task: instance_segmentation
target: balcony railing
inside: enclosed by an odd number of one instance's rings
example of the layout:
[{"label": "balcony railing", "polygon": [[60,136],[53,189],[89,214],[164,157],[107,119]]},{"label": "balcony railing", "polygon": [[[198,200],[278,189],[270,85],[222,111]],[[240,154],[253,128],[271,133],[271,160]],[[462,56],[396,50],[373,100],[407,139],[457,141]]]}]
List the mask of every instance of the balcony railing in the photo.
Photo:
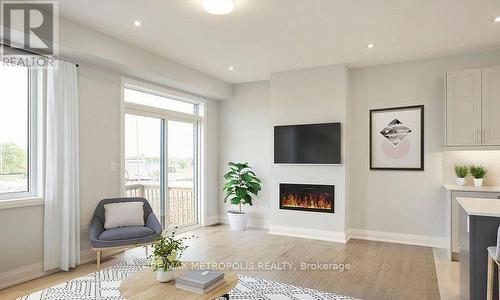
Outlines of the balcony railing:
[{"label": "balcony railing", "polygon": [[[169,215],[169,227],[181,226],[188,224],[192,224],[196,222],[196,203],[194,199],[192,188],[176,187],[168,187],[168,195],[169,193],[168,201],[170,205],[166,210]],[[153,183],[126,183],[126,195],[129,197],[142,197],[146,198],[152,207],[154,212],[159,219],[161,215],[161,197],[159,184]]]}]

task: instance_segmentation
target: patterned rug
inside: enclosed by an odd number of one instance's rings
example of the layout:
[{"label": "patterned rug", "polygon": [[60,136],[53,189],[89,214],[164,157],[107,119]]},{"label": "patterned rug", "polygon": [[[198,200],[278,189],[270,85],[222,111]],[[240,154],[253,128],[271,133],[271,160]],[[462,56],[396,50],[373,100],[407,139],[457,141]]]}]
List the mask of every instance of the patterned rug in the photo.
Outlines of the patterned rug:
[{"label": "patterned rug", "polygon": [[[118,288],[123,279],[148,266],[147,258],[137,258],[107,268],[43,290],[18,298],[18,300],[88,300],[93,299],[100,300],[122,300]],[[240,280],[238,284],[230,293],[230,299],[245,300],[350,300],[354,298],[352,298],[319,291],[247,276],[240,276]]]}]

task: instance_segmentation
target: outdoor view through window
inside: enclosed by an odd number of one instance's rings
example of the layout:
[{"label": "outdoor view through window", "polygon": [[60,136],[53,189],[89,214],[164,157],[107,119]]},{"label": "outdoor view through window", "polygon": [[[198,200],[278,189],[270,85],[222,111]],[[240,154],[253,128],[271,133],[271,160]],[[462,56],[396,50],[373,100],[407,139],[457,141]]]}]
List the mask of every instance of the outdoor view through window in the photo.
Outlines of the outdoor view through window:
[{"label": "outdoor view through window", "polygon": [[[132,109],[127,109],[125,117],[125,188],[127,196],[138,196],[146,198],[161,221],[164,227],[186,226],[197,222],[196,191],[196,172],[197,122],[188,120],[184,121],[170,120],[169,115],[162,112],[147,117]],[[196,113],[196,104],[184,102],[141,92],[125,89],[124,94],[126,103],[136,103],[158,108],[192,114]]]},{"label": "outdoor view through window", "polygon": [[28,177],[28,169],[29,113],[29,93],[28,68],[24,67],[18,67],[0,66],[0,196],[7,193],[26,192],[29,190]]}]

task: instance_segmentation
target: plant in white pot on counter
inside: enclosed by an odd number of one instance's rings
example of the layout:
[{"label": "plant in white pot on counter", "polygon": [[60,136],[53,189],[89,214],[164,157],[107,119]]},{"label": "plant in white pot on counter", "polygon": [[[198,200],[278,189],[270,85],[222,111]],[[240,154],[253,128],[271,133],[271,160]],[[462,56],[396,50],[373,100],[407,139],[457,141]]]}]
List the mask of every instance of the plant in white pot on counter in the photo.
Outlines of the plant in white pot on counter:
[{"label": "plant in white pot on counter", "polygon": [[156,270],[156,279],[161,282],[167,282],[173,279],[175,274],[175,269],[181,267],[182,265],[180,258],[182,254],[189,246],[183,244],[185,240],[189,239],[189,237],[175,238],[175,231],[169,234],[163,235],[152,244],[153,250],[150,266],[154,272]]},{"label": "plant in white pot on counter", "polygon": [[248,219],[248,215],[242,211],[242,205],[247,204],[251,206],[253,205],[253,197],[256,196],[261,189],[261,181],[251,169],[248,163],[240,163],[228,162],[229,171],[224,176],[226,182],[223,188],[225,195],[224,204],[228,201],[232,204],[238,206],[238,210],[231,210],[227,212],[228,217],[230,224],[232,230],[246,230]]},{"label": "plant in white pot on counter", "polygon": [[455,172],[457,177],[456,181],[457,185],[462,186],[466,185],[465,184],[465,176],[466,178],[469,172],[469,167],[465,165],[455,165]]},{"label": "plant in white pot on counter", "polygon": [[477,187],[481,187],[483,183],[483,180],[487,173],[487,169],[485,167],[481,166],[476,166],[472,165],[474,166],[470,166],[469,170],[471,174],[474,178],[474,186]]}]

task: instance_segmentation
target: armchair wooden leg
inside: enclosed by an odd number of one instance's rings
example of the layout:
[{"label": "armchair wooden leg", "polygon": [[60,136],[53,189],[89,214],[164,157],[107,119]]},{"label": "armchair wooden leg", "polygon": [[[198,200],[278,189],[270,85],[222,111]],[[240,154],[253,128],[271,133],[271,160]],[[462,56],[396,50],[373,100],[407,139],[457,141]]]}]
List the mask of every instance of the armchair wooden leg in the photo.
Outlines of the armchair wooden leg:
[{"label": "armchair wooden leg", "polygon": [[492,257],[488,255],[488,260],[487,287],[487,300],[493,300],[493,289],[494,271],[494,264],[495,264]]},{"label": "armchair wooden leg", "polygon": [[97,257],[97,270],[100,270],[100,267],[102,252],[99,250],[98,249],[96,253]]},{"label": "armchair wooden leg", "polygon": [[148,245],[145,245],[144,247],[145,249],[146,257],[148,257]]}]

